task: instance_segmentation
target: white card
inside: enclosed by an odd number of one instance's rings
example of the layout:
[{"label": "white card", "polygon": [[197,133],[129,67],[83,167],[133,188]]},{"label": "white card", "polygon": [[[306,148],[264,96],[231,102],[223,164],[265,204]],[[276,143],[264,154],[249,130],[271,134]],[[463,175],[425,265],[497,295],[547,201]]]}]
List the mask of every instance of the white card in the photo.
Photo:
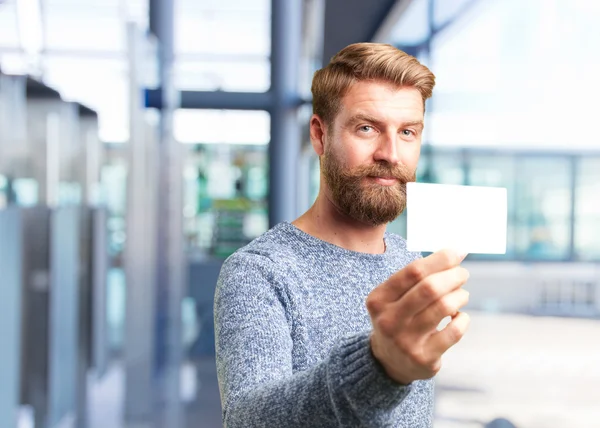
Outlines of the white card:
[{"label": "white card", "polygon": [[412,251],[434,252],[441,249],[448,248],[467,253],[506,254],[507,220],[507,192],[506,188],[416,183],[407,183],[407,250]]}]

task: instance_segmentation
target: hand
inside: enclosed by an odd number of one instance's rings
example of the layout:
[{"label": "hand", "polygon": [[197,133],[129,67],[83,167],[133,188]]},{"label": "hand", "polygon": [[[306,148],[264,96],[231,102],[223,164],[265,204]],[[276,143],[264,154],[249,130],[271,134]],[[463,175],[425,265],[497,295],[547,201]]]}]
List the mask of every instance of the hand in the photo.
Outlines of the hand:
[{"label": "hand", "polygon": [[[382,365],[389,376],[397,382],[405,385],[419,379],[427,379],[433,377],[441,369],[441,355],[462,338],[466,331],[470,321],[468,315],[458,310],[468,303],[468,292],[460,287],[467,281],[469,275],[467,270],[459,266],[465,256],[448,250],[442,250],[427,257],[415,261],[393,275],[369,294],[366,304],[372,320],[373,330],[371,337],[371,347],[373,355]],[[451,316],[452,320],[441,332],[436,329],[446,316]]]}]

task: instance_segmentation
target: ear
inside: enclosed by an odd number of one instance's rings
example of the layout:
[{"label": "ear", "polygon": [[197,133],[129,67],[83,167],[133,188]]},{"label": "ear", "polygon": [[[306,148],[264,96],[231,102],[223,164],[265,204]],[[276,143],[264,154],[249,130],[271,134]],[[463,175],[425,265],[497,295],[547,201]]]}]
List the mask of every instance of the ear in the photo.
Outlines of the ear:
[{"label": "ear", "polygon": [[325,142],[326,128],[324,121],[317,115],[313,114],[310,120],[310,137],[313,148],[318,156],[323,155],[324,151],[324,146]]}]

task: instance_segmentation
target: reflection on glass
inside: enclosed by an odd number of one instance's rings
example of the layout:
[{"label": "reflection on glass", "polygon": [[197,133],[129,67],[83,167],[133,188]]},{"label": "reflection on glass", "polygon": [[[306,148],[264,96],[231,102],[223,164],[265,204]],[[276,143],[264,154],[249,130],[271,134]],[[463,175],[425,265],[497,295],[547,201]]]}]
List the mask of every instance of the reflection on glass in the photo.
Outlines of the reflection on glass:
[{"label": "reflection on glass", "polygon": [[236,92],[266,92],[270,86],[270,64],[268,58],[257,57],[246,60],[241,60],[234,58],[223,60],[186,60],[182,59],[176,62],[174,70],[176,88],[184,90],[214,91],[218,90]]},{"label": "reflection on glass", "polygon": [[447,184],[463,185],[465,182],[465,171],[463,165],[463,160],[461,152],[450,152],[444,153],[434,152],[429,155],[427,164],[422,173],[424,182]]},{"label": "reflection on glass", "polygon": [[416,175],[416,182],[429,182],[430,175],[429,177],[428,173],[429,169],[429,153],[428,155],[429,150],[424,147],[420,156],[417,168]]},{"label": "reflection on glass", "polygon": [[270,1],[261,0],[245,1],[219,1],[201,2],[190,0],[176,2],[175,48],[176,55],[175,68],[175,86],[180,89],[264,92],[270,88]]},{"label": "reflection on glass", "polygon": [[569,247],[569,226],[568,221],[539,221],[537,222],[525,224],[519,222],[515,227],[515,246],[518,257],[527,259],[538,260],[560,260],[568,257]]},{"label": "reflection on glass", "polygon": [[112,266],[117,267],[121,266],[126,237],[126,233],[125,229],[126,223],[125,217],[126,211],[127,167],[123,158],[118,158],[108,162],[102,167],[101,174],[101,184],[103,192],[101,199],[106,206],[108,214],[107,224],[108,232],[108,240],[109,254],[112,259]]},{"label": "reflection on glass", "polygon": [[0,209],[1,209],[5,208],[8,204],[8,181],[5,176],[4,176],[0,174]]},{"label": "reflection on glass", "polygon": [[178,2],[175,30],[175,49],[177,53],[213,54],[234,56],[255,55],[269,56],[270,52],[270,2],[261,0],[240,2],[235,8],[228,2],[208,2],[186,1]]},{"label": "reflection on glass", "polygon": [[35,206],[38,202],[38,187],[39,189],[38,183],[35,179],[25,178],[21,178],[13,180],[12,184],[12,188],[16,204],[22,206],[26,207],[31,206]]},{"label": "reflection on glass", "polygon": [[267,193],[268,189],[267,147],[262,145],[214,144],[199,144],[192,147],[192,153],[188,156],[184,174],[185,186],[184,216],[186,236],[189,250],[204,256],[212,256],[218,258],[225,258],[263,233],[268,229]]},{"label": "reflection on glass", "polygon": [[518,165],[516,201],[516,223],[518,232],[517,239],[517,250],[520,257],[536,259],[561,259],[569,257],[569,227],[571,206],[570,159],[566,157],[545,158],[541,157],[520,159]]},{"label": "reflection on glass", "polygon": [[58,188],[58,204],[62,206],[67,205],[74,205],[81,204],[82,200],[82,187],[80,183],[72,182],[60,182]]},{"label": "reflection on glass", "polygon": [[600,260],[600,158],[587,158],[581,159],[578,163],[577,176],[576,184],[577,183],[575,203],[575,249],[576,257],[581,260]]}]

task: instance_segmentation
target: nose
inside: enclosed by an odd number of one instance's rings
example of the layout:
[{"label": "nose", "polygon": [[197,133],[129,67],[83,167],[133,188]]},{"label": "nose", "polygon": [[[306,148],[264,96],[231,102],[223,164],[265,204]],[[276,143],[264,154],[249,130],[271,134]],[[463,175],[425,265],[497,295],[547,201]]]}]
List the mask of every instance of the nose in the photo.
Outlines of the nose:
[{"label": "nose", "polygon": [[398,136],[394,133],[389,133],[389,132],[381,135],[377,148],[374,154],[374,161],[384,161],[392,165],[397,165],[400,160],[399,147]]}]

